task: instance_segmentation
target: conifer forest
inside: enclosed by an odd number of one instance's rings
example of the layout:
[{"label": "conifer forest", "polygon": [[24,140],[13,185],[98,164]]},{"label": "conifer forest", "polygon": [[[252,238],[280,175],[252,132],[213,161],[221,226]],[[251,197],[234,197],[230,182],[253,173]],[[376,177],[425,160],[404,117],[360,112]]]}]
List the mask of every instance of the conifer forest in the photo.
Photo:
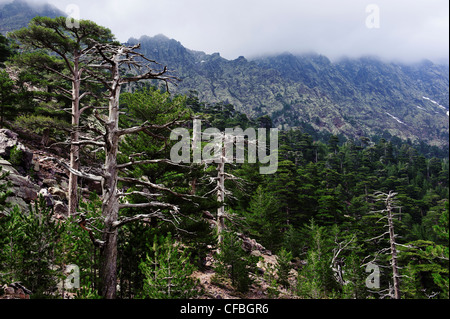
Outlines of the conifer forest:
[{"label": "conifer forest", "polygon": [[[66,17],[36,16],[25,27],[15,28],[0,38],[0,299],[127,299],[449,299],[449,182],[448,127],[428,132],[442,143],[433,143],[385,129],[355,132],[321,129],[319,109],[316,116],[294,122],[292,107],[284,100],[285,107],[266,115],[262,105],[257,113],[250,113],[227,98],[206,99],[197,76],[180,76],[171,65],[146,54],[151,51],[138,42],[120,43],[110,29],[88,20],[75,21],[76,25],[68,25]],[[243,74],[253,75],[250,66],[235,68]],[[344,127],[357,126],[349,117]],[[370,118],[381,126],[386,119]],[[321,122],[327,128],[328,112]]]}]

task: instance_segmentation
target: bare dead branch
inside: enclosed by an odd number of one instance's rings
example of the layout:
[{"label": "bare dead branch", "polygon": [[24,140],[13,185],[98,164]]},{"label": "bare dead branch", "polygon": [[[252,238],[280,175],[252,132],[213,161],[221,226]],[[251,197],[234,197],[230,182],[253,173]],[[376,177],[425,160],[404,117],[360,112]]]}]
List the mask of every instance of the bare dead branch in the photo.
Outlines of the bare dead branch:
[{"label": "bare dead branch", "polygon": [[162,125],[149,124],[149,123],[150,122],[146,121],[140,125],[125,129],[122,129],[118,131],[119,136],[132,134],[151,129],[167,129],[174,125],[179,125],[183,123],[185,121],[178,121],[178,119],[174,120]]},{"label": "bare dead branch", "polygon": [[46,157],[42,159],[41,158],[40,162],[47,161],[54,161],[65,168],[66,169],[71,173],[79,177],[88,179],[93,181],[102,182],[103,178],[100,176],[90,174],[79,171],[72,168],[68,165],[62,161],[57,158],[53,157]]},{"label": "bare dead branch", "polygon": [[113,227],[117,228],[129,223],[134,222],[140,220],[145,220],[153,218],[161,218],[164,216],[158,211],[148,214],[141,214],[130,217],[123,218],[113,223]]},{"label": "bare dead branch", "polygon": [[199,198],[199,196],[186,194],[181,194],[161,185],[155,184],[148,181],[144,181],[139,179],[126,177],[119,177],[118,179],[119,181],[128,183],[137,184],[145,186],[165,192],[167,192],[173,195],[183,199],[185,200],[192,201],[190,198]]},{"label": "bare dead branch", "polygon": [[160,163],[164,163],[180,167],[188,168],[189,166],[179,164],[167,159],[150,159],[146,160],[131,160],[130,162],[122,164],[118,164],[116,168],[121,169],[129,167],[135,165],[145,164]]},{"label": "bare dead branch", "polygon": [[91,240],[96,247],[102,247],[105,243],[102,241],[96,238],[95,237],[91,228],[92,227],[89,223],[89,221],[85,218],[84,214],[80,213],[80,219],[78,222],[79,226],[83,229],[87,231]]},{"label": "bare dead branch", "polygon": [[162,196],[162,194],[154,193],[150,193],[138,191],[130,191],[132,192],[120,193],[118,195],[119,197],[123,197],[131,195],[139,195],[148,198],[157,197]]},{"label": "bare dead branch", "polygon": [[128,203],[120,204],[119,207],[120,209],[125,208],[139,208],[158,207],[169,208],[173,210],[173,211],[177,211],[180,209],[176,206],[171,204],[160,202],[152,201],[154,202],[136,203]]}]

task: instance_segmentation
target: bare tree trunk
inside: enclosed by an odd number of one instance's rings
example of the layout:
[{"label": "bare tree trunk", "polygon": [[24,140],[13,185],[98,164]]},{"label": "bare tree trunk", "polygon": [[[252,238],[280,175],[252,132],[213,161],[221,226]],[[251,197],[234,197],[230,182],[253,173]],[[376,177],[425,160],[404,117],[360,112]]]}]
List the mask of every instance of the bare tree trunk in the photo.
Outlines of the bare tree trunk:
[{"label": "bare tree trunk", "polygon": [[[119,180],[137,183],[161,190],[174,192],[159,185],[132,178],[128,179],[124,178],[120,179],[118,175],[119,170],[138,162],[118,165],[117,158],[119,147],[120,136],[139,133],[152,127],[147,121],[140,125],[125,129],[119,129],[119,101],[122,84],[140,81],[146,79],[156,79],[165,81],[166,85],[172,77],[163,75],[168,71],[166,67],[161,71],[155,73],[149,66],[145,66],[148,72],[135,76],[121,78],[120,73],[120,66],[123,64],[134,67],[140,72],[144,64],[135,60],[137,56],[151,63],[156,63],[133,50],[140,46],[128,47],[105,44],[95,44],[99,57],[98,64],[92,64],[91,67],[110,71],[111,80],[106,80],[103,73],[98,74],[90,70],[85,70],[88,74],[106,87],[109,94],[108,117],[106,121],[95,113],[98,120],[102,123],[105,130],[102,134],[104,141],[91,140],[87,142],[103,147],[105,152],[105,161],[101,176],[92,175],[74,170],[79,176],[102,182],[102,197],[103,237],[101,241],[91,238],[95,244],[100,246],[100,266],[99,270],[100,284],[100,293],[106,299],[112,299],[116,298],[117,285],[118,229],[126,223],[143,219],[160,216],[159,211],[147,214],[139,214],[133,217],[119,219],[119,209],[125,207],[133,207],[137,208],[150,207],[162,207],[171,209],[174,213],[178,211],[178,207],[167,203],[154,201],[140,204],[119,204],[119,198],[126,195],[118,191],[118,184]],[[137,192],[143,196],[150,195],[143,192]],[[176,122],[175,121],[165,124],[168,126]]]},{"label": "bare tree trunk", "polygon": [[[76,212],[78,201],[76,189],[77,184],[76,176],[102,183],[102,219],[103,223],[102,240],[97,239],[84,216],[80,214],[80,226],[87,231],[95,246],[100,247],[100,265],[99,269],[100,285],[99,290],[104,299],[112,299],[116,298],[117,282],[118,229],[124,224],[140,220],[163,216],[159,209],[147,214],[138,214],[132,217],[123,217],[119,221],[119,210],[126,207],[143,208],[150,208],[161,207],[169,210],[173,217],[179,210],[178,206],[163,202],[155,201],[154,198],[159,195],[136,191],[136,193],[153,200],[146,203],[128,204],[119,203],[119,198],[128,196],[119,191],[117,186],[119,181],[134,183],[161,191],[166,191],[181,197],[184,195],[179,194],[166,187],[136,178],[119,178],[119,170],[135,164],[167,162],[165,159],[155,160],[132,161],[130,155],[130,162],[125,164],[117,164],[120,136],[134,134],[148,130],[165,128],[177,124],[177,117],[163,125],[152,125],[146,121],[140,125],[124,129],[119,129],[119,100],[122,84],[149,79],[155,79],[164,81],[167,89],[170,81],[177,78],[167,75],[167,67],[160,71],[155,71],[149,66],[155,62],[134,51],[139,45],[131,47],[118,46],[114,44],[98,43],[94,45],[98,54],[91,60],[89,65],[90,69],[78,69],[78,63],[76,58],[72,69],[73,80],[72,103],[72,122],[74,129],[72,135],[71,162],[70,166],[56,158],[50,157],[42,160],[54,160],[66,168],[71,174],[71,192],[70,197],[72,210]],[[79,128],[79,120],[83,110],[96,107],[86,106],[79,110],[79,101],[90,92],[80,93],[80,81],[82,72],[88,73],[90,78],[104,85],[108,92],[108,120],[101,117],[96,109],[94,114],[98,121],[102,123],[104,131],[95,130],[96,134],[102,134],[94,138],[84,138],[80,143]],[[88,145],[90,144],[102,147],[105,152],[105,160],[101,175],[95,175],[80,171],[79,154],[80,145]],[[121,78],[119,70],[121,65],[127,65],[136,69],[141,74]],[[106,80],[104,72],[94,72],[94,69],[110,71]],[[135,59],[140,58],[144,60],[139,62]],[[103,141],[98,140],[103,136]],[[146,72],[142,73],[143,67]]]},{"label": "bare tree trunk", "polygon": [[392,212],[391,200],[395,193],[390,192],[387,200],[386,201],[388,216],[388,223],[390,240],[391,262],[393,273],[393,281],[394,295],[394,299],[400,299],[400,279],[397,257],[396,245],[394,228]]},{"label": "bare tree trunk", "polygon": [[109,101],[109,116],[108,121],[105,126],[107,130],[105,137],[105,149],[106,155],[104,171],[103,194],[102,213],[105,220],[105,225],[103,241],[104,243],[101,249],[101,272],[100,277],[103,297],[107,299],[113,299],[116,297],[117,275],[117,246],[118,230],[114,223],[119,219],[119,204],[117,190],[118,175],[117,158],[119,143],[119,129],[118,125],[119,117],[119,98],[120,94],[119,73],[118,64],[113,69],[114,82],[113,82],[111,94]]},{"label": "bare tree trunk", "polygon": [[[222,205],[218,208],[217,215],[217,224],[218,244],[220,245],[223,241],[223,237],[222,233],[225,227],[224,221],[225,211],[223,202],[225,198],[225,184],[224,186],[225,178],[225,150],[224,143],[222,143],[222,150],[220,158],[220,162],[218,164],[217,195],[217,201]],[[224,136],[221,140],[224,141]]]},{"label": "bare tree trunk", "polygon": [[[80,86],[79,75],[77,67],[79,66],[75,62],[74,79],[72,86],[72,123],[71,142],[72,142],[70,150],[70,167],[75,170],[79,170],[79,146],[73,143],[79,142],[79,129],[78,129],[80,117],[79,110],[79,96]],[[69,216],[74,215],[76,212],[78,204],[78,176],[70,172],[69,176],[68,197],[68,212]]]},{"label": "bare tree trunk", "polygon": [[[383,237],[389,233],[389,239],[390,247],[389,247],[391,259],[391,264],[393,276],[393,288],[389,282],[390,289],[389,290],[388,296],[395,299],[401,299],[400,282],[400,278],[396,245],[397,247],[393,218],[394,217],[393,208],[400,208],[395,205],[395,197],[398,193],[391,191],[387,194],[382,192],[375,192],[376,201],[383,201],[385,205],[385,209],[378,211],[373,212],[378,213],[386,214],[380,220],[386,218],[387,222],[384,226],[389,228],[385,233],[372,239],[371,240]],[[388,250],[386,247],[383,252]]]}]

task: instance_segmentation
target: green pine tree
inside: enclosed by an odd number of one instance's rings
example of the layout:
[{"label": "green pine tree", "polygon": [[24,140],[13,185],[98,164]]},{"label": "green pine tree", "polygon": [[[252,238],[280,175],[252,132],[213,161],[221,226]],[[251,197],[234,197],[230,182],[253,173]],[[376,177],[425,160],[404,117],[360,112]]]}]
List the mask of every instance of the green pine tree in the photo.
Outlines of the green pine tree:
[{"label": "green pine tree", "polygon": [[139,266],[145,277],[143,289],[143,297],[153,299],[186,299],[196,297],[199,293],[197,288],[198,282],[191,277],[196,268],[190,262],[190,257],[189,253],[172,239],[170,232],[167,237],[158,239],[155,235],[153,246],[151,249],[151,254],[147,254],[146,258]]},{"label": "green pine tree", "polygon": [[232,286],[236,288],[239,292],[244,293],[248,291],[252,281],[250,274],[255,271],[257,261],[256,257],[249,254],[242,249],[242,241],[233,233],[229,231],[223,231],[223,240],[218,254],[216,258],[217,262],[215,269],[218,276],[231,279]]},{"label": "green pine tree", "polygon": [[299,271],[297,281],[297,294],[303,298],[312,299],[322,299],[327,297],[327,295],[335,285],[330,265],[332,257],[331,254],[331,246],[329,242],[329,238],[326,227],[317,225],[315,221],[311,220],[309,225],[305,227],[307,232],[310,236],[309,247],[307,254],[307,264]]},{"label": "green pine tree", "polygon": [[3,127],[5,119],[10,119],[13,114],[13,107],[16,97],[13,91],[14,83],[10,78],[8,73],[4,70],[0,69],[0,127]]},{"label": "green pine tree", "polygon": [[65,230],[65,224],[56,220],[53,215],[53,210],[47,206],[45,199],[41,196],[30,208],[30,212],[21,212],[16,206],[12,211],[10,215],[2,218],[1,228],[2,232],[6,231],[2,240],[4,251],[1,255],[1,273],[7,275],[1,280],[5,283],[9,283],[15,281],[19,281],[23,283],[25,287],[32,291],[32,298],[56,298],[56,293],[57,285],[63,277],[63,272],[61,267],[63,263],[63,244],[62,235]]},{"label": "green pine tree", "polygon": [[246,231],[267,249],[274,251],[280,248],[283,238],[283,233],[279,230],[283,227],[282,220],[282,214],[278,206],[278,203],[275,196],[268,191],[259,186],[251,200],[248,211],[245,215],[247,227]]},{"label": "green pine tree", "polygon": [[276,257],[277,262],[276,267],[278,278],[277,282],[280,285],[284,288],[288,289],[290,286],[289,278],[289,274],[292,268],[291,264],[292,254],[292,253],[288,251],[284,248],[282,248],[278,253]]}]

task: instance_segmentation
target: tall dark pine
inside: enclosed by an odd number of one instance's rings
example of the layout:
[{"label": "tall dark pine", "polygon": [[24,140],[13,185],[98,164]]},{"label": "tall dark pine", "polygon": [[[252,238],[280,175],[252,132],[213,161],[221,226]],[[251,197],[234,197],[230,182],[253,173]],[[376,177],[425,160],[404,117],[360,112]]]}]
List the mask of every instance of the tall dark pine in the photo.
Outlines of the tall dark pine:
[{"label": "tall dark pine", "polygon": [[[75,170],[79,169],[80,160],[79,155],[80,145],[78,144],[80,135],[79,127],[81,115],[86,108],[79,108],[82,99],[92,93],[82,85],[91,77],[86,73],[90,59],[89,54],[92,50],[95,42],[111,42],[114,37],[109,29],[99,26],[92,21],[82,20],[76,25],[67,23],[66,17],[60,17],[53,19],[46,17],[35,17],[26,28],[21,29],[9,34],[11,38],[16,40],[26,49],[40,49],[57,56],[62,60],[65,70],[58,70],[52,67],[51,59],[43,60],[41,55],[31,55],[30,59],[18,59],[25,61],[26,67],[49,72],[59,79],[70,84],[71,90],[61,86],[57,88],[60,93],[71,101],[72,126],[70,156],[70,167]],[[77,188],[78,180],[76,174],[70,173],[69,178],[69,216],[76,213],[78,202],[78,192]]]}]

